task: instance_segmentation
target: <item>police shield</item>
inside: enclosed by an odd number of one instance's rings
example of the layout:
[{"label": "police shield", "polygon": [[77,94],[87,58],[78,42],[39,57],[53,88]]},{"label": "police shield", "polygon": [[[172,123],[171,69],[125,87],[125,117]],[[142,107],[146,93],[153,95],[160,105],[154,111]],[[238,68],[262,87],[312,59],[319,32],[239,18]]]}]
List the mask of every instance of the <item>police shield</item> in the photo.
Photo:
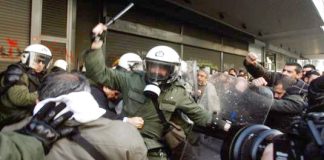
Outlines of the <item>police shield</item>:
[{"label": "police shield", "polygon": [[197,66],[197,62],[195,61],[181,61],[181,70],[180,74],[182,79],[185,83],[186,90],[196,99],[197,98],[195,94],[193,93],[196,93],[198,89],[197,84],[197,71],[198,67]]},{"label": "police shield", "polygon": [[220,111],[218,113],[222,118],[230,121],[234,124],[247,124],[251,123],[258,124],[262,124],[264,123],[273,101],[273,95],[271,90],[267,87],[257,87],[249,83],[246,79],[239,77],[238,78],[228,75],[222,73],[218,73],[213,75],[209,77],[209,82],[212,83],[216,90],[218,96],[219,102]]}]

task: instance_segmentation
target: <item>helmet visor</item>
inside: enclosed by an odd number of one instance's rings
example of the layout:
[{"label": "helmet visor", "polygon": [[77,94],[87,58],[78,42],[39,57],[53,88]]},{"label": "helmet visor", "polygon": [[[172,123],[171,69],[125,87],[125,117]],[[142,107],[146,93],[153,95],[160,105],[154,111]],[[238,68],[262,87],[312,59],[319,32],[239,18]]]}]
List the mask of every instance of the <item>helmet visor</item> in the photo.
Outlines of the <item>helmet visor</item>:
[{"label": "helmet visor", "polygon": [[28,53],[30,54],[29,61],[29,65],[30,67],[35,69],[35,67],[39,65],[41,62],[44,66],[43,70],[44,69],[48,67],[50,62],[51,62],[51,56],[39,53],[33,52]]},{"label": "helmet visor", "polygon": [[148,77],[150,81],[154,82],[165,81],[169,79],[171,74],[174,72],[175,65],[173,64],[156,61],[146,60],[146,71],[147,77]]},{"label": "helmet visor", "polygon": [[135,61],[133,62],[129,62],[129,64],[131,71],[143,71],[143,63],[141,62]]}]

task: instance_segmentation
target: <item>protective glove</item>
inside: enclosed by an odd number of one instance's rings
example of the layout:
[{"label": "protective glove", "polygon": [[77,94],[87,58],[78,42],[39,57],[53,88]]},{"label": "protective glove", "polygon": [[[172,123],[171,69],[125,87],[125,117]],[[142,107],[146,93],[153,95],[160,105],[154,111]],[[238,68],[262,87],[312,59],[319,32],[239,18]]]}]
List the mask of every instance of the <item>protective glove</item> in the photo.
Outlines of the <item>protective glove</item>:
[{"label": "protective glove", "polygon": [[219,129],[224,131],[228,131],[229,130],[231,126],[231,122],[226,120],[224,120],[218,115],[216,114],[218,113],[213,113],[212,117],[212,121],[210,125],[209,125],[211,129],[215,130]]},{"label": "protective glove", "polygon": [[63,110],[66,106],[64,103],[60,103],[59,105],[55,106],[55,102],[50,102],[46,104],[45,104],[39,112],[35,114],[29,123],[21,129],[16,131],[16,132],[30,136],[32,136],[41,141],[44,149],[45,154],[47,154],[54,143],[59,139],[70,135],[74,133],[76,129],[72,127],[68,127],[63,125],[64,122],[70,118],[73,114],[71,111],[65,113],[55,119],[54,118],[59,112]]}]

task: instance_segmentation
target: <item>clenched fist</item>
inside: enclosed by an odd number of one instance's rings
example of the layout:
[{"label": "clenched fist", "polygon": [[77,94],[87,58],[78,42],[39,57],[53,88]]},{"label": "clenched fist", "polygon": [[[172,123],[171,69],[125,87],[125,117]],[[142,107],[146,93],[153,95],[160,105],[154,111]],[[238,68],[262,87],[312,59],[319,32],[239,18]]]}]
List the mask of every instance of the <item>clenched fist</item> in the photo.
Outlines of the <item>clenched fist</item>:
[{"label": "clenched fist", "polygon": [[250,52],[246,57],[245,59],[247,64],[250,65],[254,65],[254,67],[257,63],[257,55],[254,53]]}]

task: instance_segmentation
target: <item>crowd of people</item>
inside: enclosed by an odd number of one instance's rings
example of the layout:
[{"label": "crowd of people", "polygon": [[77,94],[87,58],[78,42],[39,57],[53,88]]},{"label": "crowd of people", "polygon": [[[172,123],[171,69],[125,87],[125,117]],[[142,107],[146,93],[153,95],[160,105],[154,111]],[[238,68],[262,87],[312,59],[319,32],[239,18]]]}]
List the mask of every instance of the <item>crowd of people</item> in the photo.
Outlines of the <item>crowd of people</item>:
[{"label": "crowd of people", "polygon": [[[222,94],[226,94],[227,90],[218,90],[215,84],[224,85],[222,81],[212,82],[208,79],[213,75],[202,69],[194,71],[197,84],[190,84],[184,79],[185,63],[173,48],[166,46],[156,46],[149,50],[144,59],[134,53],[126,53],[121,56],[116,67],[107,67],[102,50],[104,40],[103,36],[107,29],[103,24],[99,24],[92,29],[93,37],[91,46],[83,57],[84,63],[82,70],[69,72],[67,61],[57,60],[51,68],[52,53],[46,46],[39,44],[33,44],[27,47],[22,54],[20,62],[10,65],[0,76],[0,152],[1,158],[10,159],[130,159],[138,160],[143,159],[220,159],[220,154],[222,139],[205,135],[202,131],[215,132],[225,135],[235,123],[235,119],[226,119],[220,115],[224,107],[220,100]],[[270,111],[264,123],[270,127],[277,129],[285,133],[289,133],[289,127],[295,116],[311,111],[322,112],[324,103],[324,86],[323,77],[316,70],[315,66],[309,64],[302,67],[297,63],[287,63],[281,72],[269,72],[257,62],[256,54],[249,53],[243,63],[246,69],[238,72],[233,68],[228,70],[228,74],[235,77],[245,79],[234,85],[238,90],[242,90],[242,84],[246,84],[256,87],[270,87],[274,98],[271,102]],[[247,72],[254,78],[249,81]],[[237,95],[235,98],[244,98]]]}]

